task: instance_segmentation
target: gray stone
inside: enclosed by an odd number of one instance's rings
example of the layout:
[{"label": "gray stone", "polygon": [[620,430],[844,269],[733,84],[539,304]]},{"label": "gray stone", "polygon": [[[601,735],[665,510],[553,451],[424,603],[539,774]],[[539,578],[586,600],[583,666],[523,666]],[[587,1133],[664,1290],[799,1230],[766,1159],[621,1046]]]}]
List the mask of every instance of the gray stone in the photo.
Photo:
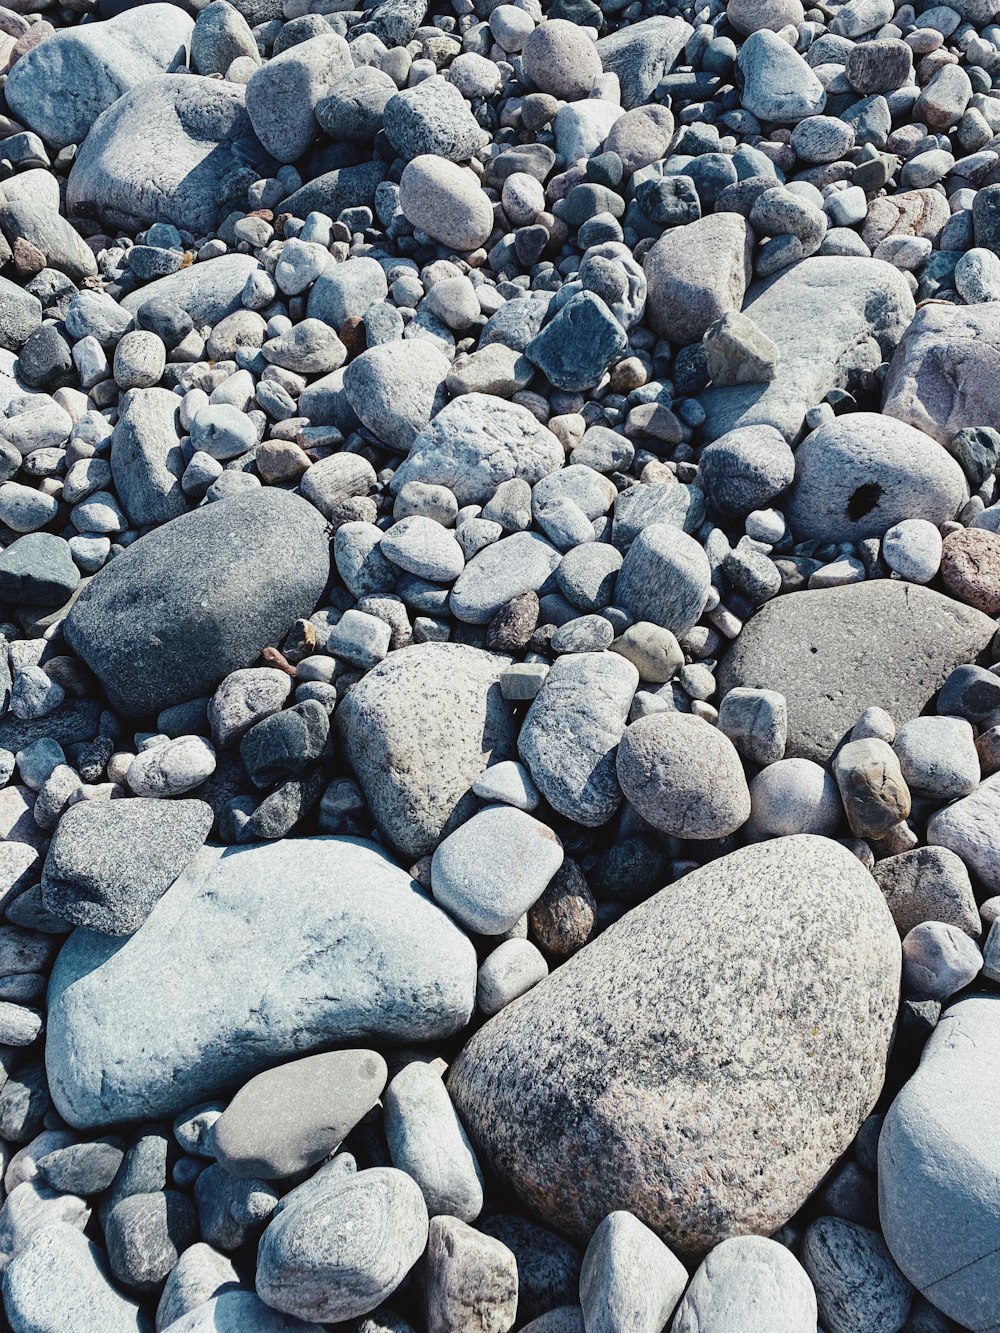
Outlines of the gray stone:
[{"label": "gray stone", "polygon": [[384,1128],[393,1165],[407,1174],[418,1184],[431,1217],[446,1214],[468,1222],[474,1221],[483,1208],[484,1189],[482,1175],[478,1162],[439,1073],[424,1060],[412,1060],[391,1080],[383,1096]]},{"label": "gray stone", "polygon": [[628,611],[634,620],[652,622],[681,637],[696,624],[705,608],[711,583],[711,570],[707,556],[699,543],[679,529],[665,523],[655,523],[642,529],[630,546],[618,576],[616,586],[616,603]]},{"label": "gray stone", "polygon": [[562,815],[590,828],[605,823],[617,809],[622,795],[615,767],[616,753],[640,676],[633,664],[615,653],[584,653],[561,657],[553,664],[522,725],[518,745],[520,756],[545,799]]},{"label": "gray stone", "polygon": [[792,443],[799,437],[807,410],[823,400],[832,388],[851,388],[863,372],[870,372],[891,355],[914,315],[913,298],[901,272],[882,260],[837,256],[808,257],[750,289],[743,311],[777,345],[779,361],[775,379],[767,385],[710,388],[698,396],[707,413],[706,436],[710,441],[737,427],[763,425],[776,427]]},{"label": "gray stone", "polygon": [[458,1218],[439,1216],[431,1220],[423,1269],[424,1303],[428,1333],[507,1333],[515,1324],[518,1296],[518,1276],[516,1257],[502,1242],[469,1226]]},{"label": "gray stone", "polygon": [[449,610],[459,621],[475,625],[487,624],[514,598],[529,592],[536,592],[544,586],[559,565],[560,552],[536,532],[516,532],[486,547],[471,559],[454,583],[449,599]]},{"label": "gray stone", "polygon": [[240,1089],[211,1129],[211,1149],[219,1162],[230,1175],[238,1178],[283,1179],[314,1167],[332,1152],[379,1099],[387,1078],[386,1062],[376,1052],[368,1050],[345,1050],[304,1057],[257,1075]]},{"label": "gray stone", "polygon": [[229,1251],[236,1250],[257,1234],[276,1210],[279,1200],[277,1190],[259,1178],[239,1179],[231,1176],[217,1163],[205,1167],[197,1176],[194,1189],[200,1235],[206,1242],[220,1250]]},{"label": "gray stone", "polygon": [[210,700],[207,711],[213,740],[218,749],[236,743],[257,721],[280,710],[291,692],[292,681],[287,673],[276,668],[261,667],[237,670],[226,677]]},{"label": "gray stone", "polygon": [[[322,273],[310,289],[307,310],[309,317],[325,320],[333,329],[340,329],[348,319],[362,318],[373,304],[385,300],[388,290],[384,267],[373,258],[357,256]],[[398,354],[404,348],[397,346],[395,350]]]},{"label": "gray stone", "polygon": [[198,15],[190,41],[190,68],[195,74],[225,76],[234,59],[249,58],[254,65],[261,64],[261,57],[251,30],[244,16],[226,0],[212,0]]},{"label": "gray stone", "polygon": [[[773,381],[779,358],[778,351],[774,343],[749,318],[731,310],[707,330],[702,341],[705,349],[707,373],[714,384],[722,386],[742,384],[759,384]],[[759,220],[752,214],[755,227]]]},{"label": "gray stone", "polygon": [[[899,943],[891,917],[871,877],[850,852],[826,839],[799,837],[751,845],[689,874],[634,910],[472,1037],[449,1072],[449,1089],[482,1160],[534,1211],[573,1236],[588,1236],[609,1211],[626,1208],[684,1254],[702,1254],[732,1231],[772,1232],[793,1215],[852,1140],[881,1090],[898,997]],[[768,985],[760,984],[759,950],[766,942]],[[706,1173],[706,1162],[725,1161],[726,1171]],[[803,1010],[803,990],[813,998]]]},{"label": "gray stone", "polygon": [[[41,1185],[37,1179],[33,1178],[19,1183],[9,1190],[0,1213],[0,1270],[4,1270],[25,1246],[34,1233],[55,1223],[67,1224],[82,1233],[91,1215],[90,1207],[79,1197],[58,1192]],[[13,1126],[11,1122],[5,1125],[5,1133],[16,1142],[33,1137],[41,1127],[41,1115],[37,1114],[37,1124],[12,1135],[8,1132]],[[20,1070],[17,1076],[22,1090],[28,1091],[27,1070]],[[4,1086],[4,1101],[9,1098],[14,1079],[9,1079]],[[29,1113],[36,1114],[32,1108]]]},{"label": "gray stone", "polygon": [[273,56],[251,78],[246,87],[246,110],[254,131],[266,150],[279,162],[295,162],[306,150],[320,130],[314,114],[317,105],[352,67],[350,49],[342,36],[331,31],[294,45]]},{"label": "gray stone", "polygon": [[[309,838],[237,849],[205,848],[157,904],[141,931],[123,943],[79,930],[63,948],[51,982],[46,1056],[52,1094],[66,1121],[81,1127],[166,1115],[232,1088],[270,1064],[340,1041],[392,1036],[403,1041],[439,1039],[462,1028],[472,1010],[476,958],[467,940],[375,846],[355,839]],[[107,1016],[128,1007],[129,1024],[112,1024]],[[231,948],[236,930],[243,943],[238,951]],[[147,996],[150,1004],[139,1006],[135,995]],[[304,937],[316,946],[303,954]]]},{"label": "gray stone", "polygon": [[1000,1167],[989,1149],[992,1133],[991,1105],[995,1102],[1000,1064],[999,996],[975,995],[948,1007],[927,1043],[919,1067],[900,1092],[887,1113],[878,1142],[879,1219],[890,1251],[905,1276],[941,1311],[965,1327],[991,1331],[996,1325],[995,1291],[1000,1269],[996,1239],[1000,1198]]},{"label": "gray stone", "polygon": [[7,101],[13,115],[57,148],[82,143],[98,115],[136,85],[183,66],[193,27],[190,17],[175,5],[160,4],[117,13],[108,20],[61,29],[25,53],[11,70],[6,87]]},{"label": "gray stone", "polygon": [[255,256],[232,253],[196,264],[144,286],[122,298],[122,310],[141,319],[142,308],[155,302],[168,302],[187,314],[196,325],[214,325],[241,308],[241,297],[250,275],[262,271]]},{"label": "gray stone", "polygon": [[[873,705],[883,707],[901,724],[920,714],[956,665],[974,660],[989,642],[996,624],[980,613],[921,586],[878,580],[842,587],[792,593],[769,602],[751,618],[720,664],[718,675],[720,695],[735,687],[768,688],[785,695],[788,709],[788,756],[803,756],[825,762],[850,731],[863,709]],[[877,655],[870,650],[875,641],[880,646]],[[919,654],[913,653],[914,642],[922,646]]]},{"label": "gray stone", "polygon": [[819,1317],[828,1333],[855,1333],[860,1328],[898,1331],[905,1322],[914,1291],[896,1266],[881,1236],[877,1232],[837,1217],[821,1217],[810,1225],[803,1236],[801,1253],[802,1263],[815,1288]]},{"label": "gray stone", "polygon": [[397,92],[396,85],[390,77],[375,67],[361,66],[347,72],[315,107],[315,115],[322,129],[334,139],[366,144],[371,142],[382,128],[386,104]]},{"label": "gray stone", "polygon": [[730,738],[741,755],[751,762],[765,767],[783,758],[787,737],[787,708],[784,696],[774,690],[740,688],[730,689],[720,704],[718,725],[721,732]]},{"label": "gray stone", "polygon": [[626,332],[601,297],[590,291],[581,291],[571,298],[525,349],[525,354],[542,372],[555,389],[574,392],[595,387],[611,363],[622,357],[628,345]]},{"label": "gray stone", "polygon": [[42,896],[48,910],[69,922],[114,935],[133,934],[208,837],[213,821],[212,809],[202,801],[186,800],[168,802],[138,798],[127,801],[81,801],[70,807],[61,818],[49,848],[42,877]]},{"label": "gray stone", "polygon": [[654,330],[674,344],[684,344],[699,341],[711,326],[727,312],[740,309],[752,272],[753,232],[744,218],[737,213],[724,212],[704,217],[687,225],[668,229],[645,256],[644,269],[648,285],[647,316]]},{"label": "gray stone", "polygon": [[42,305],[36,297],[5,277],[0,277],[0,347],[17,352],[41,323]]},{"label": "gray stone", "polygon": [[548,966],[542,953],[526,939],[510,938],[505,940],[485,958],[479,969],[477,977],[477,1009],[488,1018],[526,992],[548,975]]},{"label": "gray stone", "polygon": [[690,25],[677,17],[655,16],[623,27],[599,40],[596,48],[604,72],[616,75],[620,83],[622,105],[627,109],[641,107],[651,101],[653,93],[663,76],[669,72],[692,32]]},{"label": "gray stone", "polygon": [[431,581],[449,583],[461,575],[465,563],[462,549],[452,532],[433,519],[416,515],[399,519],[383,536],[380,547],[383,554],[406,572]]},{"label": "gray stone", "polygon": [[744,518],[752,511],[766,507],[789,487],[795,475],[795,456],[782,434],[772,426],[762,424],[729,431],[703,450],[699,462],[698,482],[712,508],[727,518]]},{"label": "gray stone", "polygon": [[616,1211],[609,1214],[596,1229],[587,1247],[581,1271],[580,1296],[585,1326],[590,1333],[661,1333],[676,1308],[688,1280],[686,1269],[654,1232],[628,1211]]},{"label": "gray stone", "polygon": [[690,534],[700,528],[705,518],[705,495],[699,486],[673,483],[642,482],[628,487],[618,495],[614,503],[612,538],[614,545],[623,552],[627,551],[640,531],[654,524],[667,524]]},{"label": "gray stone", "polygon": [[725,1333],[729,1329],[739,1329],[743,1333],[814,1333],[817,1321],[816,1295],[806,1272],[786,1246],[760,1236],[742,1236],[725,1239],[711,1251],[696,1271],[678,1310],[670,1333]]},{"label": "gray stone", "polygon": [[940,717],[918,717],[901,726],[893,743],[906,781],[912,790],[944,801],[968,795],[978,786],[980,779],[980,765],[971,724],[962,718]]},{"label": "gray stone", "polygon": [[407,451],[444,403],[444,385],[450,366],[446,356],[423,340],[383,344],[369,349],[351,361],[344,373],[344,390],[352,408],[362,422],[381,440],[395,450]]},{"label": "gray stone", "polygon": [[944,847],[956,853],[992,895],[1000,891],[1000,828],[997,823],[997,816],[1000,811],[1000,773],[986,778],[973,793],[937,811],[928,821],[927,840],[930,845]]},{"label": "gray stone", "polygon": [[384,109],[384,131],[392,147],[407,162],[422,155],[430,155],[455,162],[463,161],[473,156],[484,145],[485,135],[473,116],[471,107],[455,86],[441,75],[433,75],[411,87],[395,93],[386,103]]},{"label": "gray stone", "polygon": [[959,928],[978,941],[981,933],[981,923],[968,871],[960,857],[945,847],[930,846],[917,848],[877,861],[873,873],[886,899],[900,935],[904,936],[922,922],[931,920],[943,922]]},{"label": "gray stone", "polygon": [[903,990],[906,995],[943,1002],[956,992],[972,982],[982,969],[983,958],[977,945],[960,928],[937,921],[925,921],[913,927],[903,939]]},{"label": "gray stone", "polygon": [[253,1333],[323,1333],[323,1326],[313,1322],[305,1322],[270,1308],[253,1292],[241,1289],[220,1292],[163,1329],[162,1333]]},{"label": "gray stone", "polygon": [[393,1168],[378,1167],[332,1182],[328,1187],[282,1209],[270,1223],[261,1240],[257,1260],[257,1292],[272,1308],[307,1319],[314,1317],[326,1323],[351,1319],[371,1312],[395,1291],[425,1249],[428,1233],[428,1213],[417,1185],[405,1174]]},{"label": "gray stone", "polygon": [[43,532],[25,534],[14,541],[0,553],[0,600],[9,604],[39,607],[61,607],[75,591],[80,581],[80,575],[67,542],[62,538]]},{"label": "gray stone", "polygon": [[566,101],[587,98],[602,71],[602,63],[595,44],[585,28],[564,19],[554,19],[541,22],[528,37],[522,48],[522,59],[525,71],[532,83],[543,92]]},{"label": "gray stone", "polygon": [[519,477],[532,485],[562,466],[566,455],[560,440],[524,407],[487,394],[471,393],[458,397],[441,410],[410,444],[409,454],[395,473],[390,487],[395,495],[408,482],[416,481],[447,486],[453,492],[460,506],[487,502],[501,483]]},{"label": "gray stone", "polygon": [[519,1216],[501,1213],[492,1215],[482,1220],[480,1229],[503,1242],[516,1255],[518,1266],[518,1320],[530,1320],[543,1312],[577,1301],[582,1254],[579,1249],[564,1237],[543,1226]]},{"label": "gray stone", "polygon": [[473,172],[443,158],[426,153],[413,159],[405,166],[400,182],[400,207],[407,220],[436,240],[462,253],[474,250],[485,243],[493,229],[494,217],[491,203]]},{"label": "gray stone", "polygon": [[851,830],[856,837],[879,840],[887,836],[894,827],[910,815],[911,797],[894,752],[887,742],[871,737],[847,742],[836,754],[833,761],[833,771]]},{"label": "gray stone", "polygon": [[824,88],[816,74],[794,47],[777,34],[767,30],[758,30],[749,36],[741,48],[738,63],[744,82],[741,98],[742,106],[761,121],[774,124],[793,124],[823,111],[826,100]]},{"label": "gray stone", "polygon": [[238,1286],[239,1276],[231,1261],[200,1240],[184,1251],[166,1281],[156,1310],[156,1330],[160,1333],[209,1300],[225,1288]]},{"label": "gray stone", "polygon": [[252,664],[265,646],[279,644],[296,619],[312,613],[329,576],[329,556],[325,525],[317,511],[300,498],[272,487],[215,503],[185,515],[143,537],[95,575],[73,605],[65,624],[66,639],[96,673],[115,707],[133,718],[155,714],[165,707],[210,693],[230,671]]},{"label": "gray stone", "polygon": [[94,254],[74,228],[56,209],[26,200],[0,202],[0,228],[10,245],[20,239],[34,246],[44,255],[49,267],[59,270],[75,281],[96,276],[97,268]]},{"label": "gray stone", "polygon": [[123,1296],[113,1284],[108,1271],[106,1254],[73,1227],[63,1222],[52,1222],[35,1231],[7,1268],[3,1277],[3,1300],[12,1327],[19,1332],[30,1329],[34,1333],[64,1333],[70,1326],[82,1333],[142,1333],[146,1326],[137,1304]]},{"label": "gray stone", "polygon": [[189,1198],[178,1191],[165,1190],[155,1192],[134,1194],[118,1201],[103,1218],[110,1267],[116,1279],[126,1288],[142,1292],[157,1290],[176,1263],[180,1254],[196,1237],[195,1210]]},{"label": "gray stone", "polygon": [[188,503],[180,484],[185,465],[178,427],[179,397],[169,390],[161,388],[132,389],[123,396],[119,418],[112,435],[111,465],[117,493],[131,523],[137,527],[165,523],[187,511]]},{"label": "gray stone", "polygon": [[85,1196],[101,1193],[111,1185],[123,1161],[124,1153],[120,1140],[110,1138],[70,1144],[55,1149],[38,1158],[37,1167],[39,1179],[52,1188]]}]

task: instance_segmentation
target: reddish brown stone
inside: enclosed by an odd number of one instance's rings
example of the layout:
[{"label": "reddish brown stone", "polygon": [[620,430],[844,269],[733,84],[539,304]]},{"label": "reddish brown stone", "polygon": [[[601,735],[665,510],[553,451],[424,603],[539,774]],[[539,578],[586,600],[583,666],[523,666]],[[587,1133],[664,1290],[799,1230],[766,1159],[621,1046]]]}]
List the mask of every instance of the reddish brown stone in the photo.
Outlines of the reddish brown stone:
[{"label": "reddish brown stone", "polygon": [[990,615],[1000,614],[1000,536],[986,529],[972,528],[950,534],[944,539],[941,566],[941,574],[946,588],[954,597]]}]

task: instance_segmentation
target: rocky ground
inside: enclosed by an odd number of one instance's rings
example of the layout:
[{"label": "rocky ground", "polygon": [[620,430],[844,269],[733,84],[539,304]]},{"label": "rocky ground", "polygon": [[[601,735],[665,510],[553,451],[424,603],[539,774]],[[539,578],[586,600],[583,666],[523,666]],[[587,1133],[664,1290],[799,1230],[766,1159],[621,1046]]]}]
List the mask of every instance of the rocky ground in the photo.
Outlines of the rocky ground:
[{"label": "rocky ground", "polygon": [[1000,1332],[1000,25],[996,0],[932,3],[612,0],[370,0],[215,0],[198,8],[123,0],[10,1],[0,19],[0,1085],[0,1328],[26,1333],[917,1333]]}]

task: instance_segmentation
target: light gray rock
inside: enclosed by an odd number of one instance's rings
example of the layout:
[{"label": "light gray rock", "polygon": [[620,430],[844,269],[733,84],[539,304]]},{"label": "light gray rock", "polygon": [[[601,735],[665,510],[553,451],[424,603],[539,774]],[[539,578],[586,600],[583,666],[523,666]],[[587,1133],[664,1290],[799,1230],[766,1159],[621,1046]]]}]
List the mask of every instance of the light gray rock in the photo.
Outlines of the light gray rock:
[{"label": "light gray rock", "polygon": [[157,4],[121,12],[104,21],[61,29],[25,53],[11,69],[6,88],[7,103],[13,115],[57,148],[82,143],[97,117],[134,86],[183,66],[193,29],[192,19],[175,5]]},{"label": "light gray rock", "polygon": [[609,1214],[596,1229],[584,1255],[580,1283],[580,1296],[587,1333],[661,1333],[674,1311],[687,1283],[687,1271],[659,1237],[630,1212],[618,1210]]},{"label": "light gray rock", "polygon": [[384,535],[380,544],[381,552],[403,570],[418,577],[436,582],[449,583],[461,575],[465,562],[462,549],[452,532],[434,519],[412,514],[397,521]]},{"label": "light gray rock", "polygon": [[323,1333],[323,1326],[313,1322],[306,1322],[272,1309],[252,1292],[245,1290],[222,1291],[163,1329],[161,1333],[251,1333]]},{"label": "light gray rock", "polygon": [[523,43],[522,56],[525,71],[532,83],[541,91],[568,102],[581,98],[587,98],[602,70],[601,60],[594,42],[585,28],[564,19],[555,19],[541,22]]},{"label": "light gray rock", "polygon": [[[355,256],[321,274],[309,291],[307,313],[310,318],[322,319],[335,329],[340,329],[348,318],[362,318],[374,304],[385,300],[388,290],[384,267],[374,259],[364,256]],[[396,345],[396,354],[405,352],[405,345]]]},{"label": "light gray rock", "polygon": [[188,503],[180,484],[185,465],[178,427],[179,397],[170,390],[159,388],[139,388],[123,394],[119,419],[112,434],[111,463],[117,495],[132,524],[137,527],[163,524],[187,511]]},{"label": "light gray rock", "polygon": [[787,736],[787,709],[784,696],[773,690],[737,688],[731,690],[720,703],[718,723],[720,731],[730,738],[743,758],[762,766],[770,765],[783,758]]},{"label": "light gray rock", "polygon": [[741,102],[743,107],[765,123],[795,124],[808,117],[819,114],[825,106],[826,96],[822,83],[805,59],[779,35],[768,30],[758,30],[750,35],[741,48],[738,62],[744,81]]},{"label": "light gray rock", "polygon": [[252,65],[261,64],[261,57],[251,30],[243,14],[226,0],[214,0],[200,10],[190,42],[190,68],[195,73],[203,75],[215,74],[225,76],[231,64],[238,59],[249,59]]},{"label": "light gray rock", "polygon": [[[334,1042],[380,1036],[421,1041],[454,1033],[467,1022],[474,1000],[475,956],[467,940],[374,845],[352,838],[309,838],[235,849],[204,848],[154,909],[141,932],[122,943],[78,931],[63,948],[51,982],[46,1057],[52,1096],[69,1124],[91,1126],[167,1115],[232,1088],[265,1066]],[[110,1024],[108,1016],[127,1004],[131,1017],[128,1025]],[[135,1004],[137,988],[151,1000],[145,1008]],[[302,953],[303,938],[315,941],[315,949]],[[243,943],[238,952],[231,946],[237,930]],[[215,997],[211,1008],[203,1008],[205,994]]]},{"label": "light gray rock", "polygon": [[751,288],[743,311],[778,347],[779,361],[775,378],[769,384],[708,389],[698,396],[707,413],[706,436],[711,441],[735,428],[756,425],[775,426],[792,443],[799,437],[807,410],[823,399],[832,387],[850,388],[862,372],[870,372],[891,356],[914,315],[913,298],[901,272],[883,260],[838,256],[816,256],[791,266]]},{"label": "light gray rock", "polygon": [[518,1273],[515,1255],[500,1240],[476,1230],[457,1218],[440,1216],[431,1220],[423,1270],[424,1300],[428,1333],[508,1333],[515,1323],[518,1298]]},{"label": "light gray rock", "polygon": [[731,1329],[747,1333],[814,1333],[817,1320],[816,1296],[810,1279],[792,1253],[783,1245],[758,1235],[726,1238],[709,1253],[695,1273],[676,1314],[670,1333],[727,1333]]},{"label": "light gray rock", "polygon": [[544,955],[528,939],[510,938],[505,940],[485,958],[477,973],[477,1008],[488,1018],[526,992],[547,976],[549,970]]},{"label": "light gray rock", "polygon": [[270,1307],[301,1318],[332,1322],[352,1319],[371,1312],[394,1292],[425,1249],[428,1233],[427,1211],[418,1186],[409,1176],[395,1169],[379,1167],[345,1177],[282,1209],[266,1228],[258,1250],[256,1284],[258,1294]]},{"label": "light gray rock", "polygon": [[983,958],[976,943],[958,927],[937,921],[924,921],[911,929],[903,939],[903,994],[942,1002],[974,980],[983,967]]},{"label": "light gray rock", "polygon": [[369,349],[351,361],[344,373],[343,387],[351,407],[363,424],[392,449],[406,452],[445,402],[444,383],[451,365],[443,353],[423,340],[383,344]]},{"label": "light gray rock", "polygon": [[200,1240],[184,1251],[165,1282],[156,1311],[156,1328],[158,1333],[180,1320],[190,1312],[209,1301],[224,1288],[239,1286],[239,1276],[231,1260]]},{"label": "light gray rock", "polygon": [[431,153],[413,158],[405,167],[400,182],[399,206],[408,221],[434,239],[463,254],[484,244],[493,230],[494,216],[490,199],[481,188],[477,176],[470,170]]},{"label": "light gray rock", "polygon": [[384,106],[384,131],[391,145],[406,163],[422,155],[429,155],[455,162],[467,160],[482,147],[486,136],[473,116],[471,107],[456,87],[441,75],[433,75],[413,86],[397,92]]},{"label": "light gray rock", "polygon": [[317,105],[352,68],[351,54],[345,38],[332,31],[291,46],[270,58],[251,78],[246,86],[246,110],[254,131],[266,150],[279,162],[291,163],[303,155],[320,130],[314,114]]},{"label": "light gray rock", "polygon": [[1000,893],[1000,826],[997,821],[1000,814],[1000,773],[988,777],[970,794],[937,811],[928,821],[927,840],[930,845],[944,847],[956,853],[991,894]]},{"label": "light gray rock", "polygon": [[669,630],[680,638],[696,624],[705,608],[711,584],[712,571],[705,552],[698,542],[680,529],[665,523],[655,523],[641,529],[629,548],[617,577],[615,599],[636,621],[647,621]]},{"label": "light gray rock", "polygon": [[448,604],[452,614],[462,622],[475,625],[486,624],[515,597],[528,592],[536,592],[544,586],[558,566],[561,558],[559,551],[536,532],[517,532],[486,547],[471,558],[453,585]]},{"label": "light gray rock", "polygon": [[64,273],[76,282],[84,278],[96,276],[96,261],[93,253],[73,226],[58,211],[43,204],[22,199],[0,203],[0,228],[11,245],[20,239],[37,248],[45,257],[48,266]]},{"label": "light gray rock", "polygon": [[42,306],[37,298],[6,277],[0,277],[0,346],[11,351],[18,351],[30,335],[41,324]]},{"label": "light gray rock", "polygon": [[383,1096],[384,1127],[393,1165],[414,1179],[420,1188],[430,1216],[451,1215],[471,1224],[482,1210],[484,1193],[482,1174],[474,1152],[440,1075],[431,1065],[421,1060],[412,1060],[391,1080]]},{"label": "light gray rock", "polygon": [[[82,1198],[50,1189],[34,1178],[23,1181],[10,1189],[0,1211],[0,1271],[4,1271],[15,1257],[25,1248],[31,1237],[41,1229],[53,1224],[67,1225],[82,1233],[91,1215],[91,1208]],[[5,1093],[10,1091],[11,1079],[5,1085]]]},{"label": "light gray rock", "polygon": [[647,316],[655,331],[676,345],[699,341],[710,327],[728,312],[740,309],[752,272],[753,231],[739,213],[723,212],[708,215],[686,225],[667,229],[644,258],[644,270],[648,285]]},{"label": "light gray rock", "polygon": [[276,668],[261,667],[240,669],[229,674],[218,687],[208,704],[208,717],[215,746],[220,749],[236,743],[258,721],[280,710],[290,694],[292,682],[287,673]]},{"label": "light gray rock", "polygon": [[458,397],[441,410],[412,442],[408,455],[392,479],[391,488],[395,495],[409,482],[417,481],[448,486],[461,506],[486,503],[502,483],[517,477],[532,485],[563,466],[565,452],[558,438],[524,407],[488,394],[470,393]]},{"label": "light gray rock", "polygon": [[888,743],[877,738],[871,737],[846,742],[833,759],[833,771],[852,833],[859,838],[883,839],[911,812],[911,796],[900,769],[898,759]]},{"label": "light gray rock", "polygon": [[70,1326],[82,1333],[142,1333],[147,1326],[136,1303],[123,1296],[110,1279],[105,1253],[74,1228],[62,1222],[51,1222],[34,1232],[3,1274],[3,1297],[7,1315],[17,1333],[64,1333]]},{"label": "light gray rock", "polygon": [[596,49],[604,72],[616,75],[620,84],[622,105],[627,109],[643,106],[649,102],[661,78],[669,72],[692,32],[690,25],[678,17],[655,16],[623,27],[598,41]]},{"label": "light gray rock", "polygon": [[930,435],[880,414],[859,412],[831,421],[808,434],[795,451],[795,481],[782,506],[794,534],[800,540],[856,543],[865,538],[881,535],[905,518],[923,518],[936,525],[953,519],[968,497],[968,484],[959,465]]},{"label": "light gray rock", "polygon": [[[899,940],[888,910],[870,875],[848,850],[826,839],[799,837],[751,845],[689,874],[629,913],[471,1037],[449,1074],[449,1090],[480,1157],[534,1211],[572,1236],[587,1236],[610,1211],[626,1208],[680,1252],[701,1255],[732,1231],[772,1232],[793,1215],[850,1143],[880,1093],[898,998]],[[767,947],[767,986],[761,984],[760,951]],[[726,1172],[706,1173],[705,1162],[726,1162]],[[804,1011],[800,998],[806,989],[812,999]]]},{"label": "light gray rock", "polygon": [[300,493],[307,499],[328,519],[333,519],[345,502],[357,496],[366,496],[376,487],[376,474],[369,461],[362,456],[346,452],[333,454],[312,464],[303,475],[299,483]]},{"label": "light gray rock", "polygon": [[914,1291],[894,1262],[881,1234],[838,1217],[821,1217],[810,1225],[803,1237],[801,1251],[802,1264],[816,1291],[819,1317],[828,1333],[855,1333],[860,1328],[879,1329],[889,1333],[901,1328],[909,1311]]},{"label": "light gray rock", "polygon": [[913,719],[900,727],[893,743],[905,779],[911,790],[943,800],[948,800],[969,795],[978,786],[980,779],[980,765],[971,724],[963,718],[927,716]]},{"label": "light gray rock", "polygon": [[[769,688],[785,695],[788,712],[787,756],[826,761],[853,727],[862,711],[869,706],[883,707],[900,725],[921,713],[955,666],[975,660],[995,632],[995,623],[973,609],[924,587],[884,579],[847,586],[792,593],[767,603],[749,621],[720,664],[718,675],[720,696],[735,687]],[[871,643],[879,643],[879,654],[871,653]]]},{"label": "light gray rock", "polygon": [[517,749],[541,794],[561,814],[590,828],[605,823],[617,809],[622,795],[615,767],[616,755],[640,675],[631,662],[614,653],[584,653],[560,657],[553,664],[522,725]]},{"label": "light gray rock", "polygon": [[997,1325],[995,1291],[1000,1275],[1000,1252],[995,1244],[1000,1217],[1000,1164],[991,1148],[994,1130],[990,1107],[996,1102],[1000,1072],[1000,996],[976,995],[948,1007],[927,1042],[920,1065],[893,1102],[885,1118],[879,1140],[878,1165],[880,1223],[890,1252],[904,1274],[936,1307],[963,1326],[991,1332]]},{"label": "light gray rock", "polygon": [[262,272],[260,265],[254,256],[232,253],[193,265],[143,286],[122,298],[122,308],[134,316],[149,300],[166,300],[177,305],[188,314],[196,325],[214,325],[241,308],[242,293],[251,274]]}]

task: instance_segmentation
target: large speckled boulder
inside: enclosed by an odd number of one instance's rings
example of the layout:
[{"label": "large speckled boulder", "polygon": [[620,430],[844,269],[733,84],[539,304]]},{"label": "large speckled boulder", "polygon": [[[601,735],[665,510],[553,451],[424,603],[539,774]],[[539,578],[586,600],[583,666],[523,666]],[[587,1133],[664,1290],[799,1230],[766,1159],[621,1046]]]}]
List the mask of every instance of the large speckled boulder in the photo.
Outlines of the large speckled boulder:
[{"label": "large speckled boulder", "polygon": [[449,1087],[457,1108],[481,1156],[533,1211],[575,1237],[586,1238],[610,1211],[632,1211],[673,1248],[697,1257],[728,1235],[770,1234],[794,1214],[853,1138],[879,1095],[897,1002],[900,968],[899,938],[879,889],[855,857],[831,840],[801,835],[749,846],[693,872],[640,906],[475,1034],[451,1069]]}]

